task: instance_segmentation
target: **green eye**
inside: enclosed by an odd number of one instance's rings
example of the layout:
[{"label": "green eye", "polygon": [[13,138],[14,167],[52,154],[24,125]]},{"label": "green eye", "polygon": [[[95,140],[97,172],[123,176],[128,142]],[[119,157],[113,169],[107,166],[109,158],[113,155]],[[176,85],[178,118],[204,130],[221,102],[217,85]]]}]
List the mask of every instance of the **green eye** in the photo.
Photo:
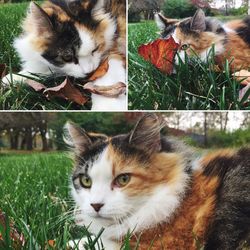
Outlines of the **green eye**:
[{"label": "green eye", "polygon": [[90,177],[86,175],[81,175],[80,178],[80,182],[82,186],[82,187],[86,188],[90,189],[88,188],[91,188],[92,184],[92,181]]},{"label": "green eye", "polygon": [[183,44],[181,47],[182,50],[186,50],[191,46],[188,44]]},{"label": "green eye", "polygon": [[131,178],[130,174],[123,174],[119,175],[117,178],[116,176],[115,182],[114,182],[116,186],[120,187],[124,187],[125,186],[130,182]]}]

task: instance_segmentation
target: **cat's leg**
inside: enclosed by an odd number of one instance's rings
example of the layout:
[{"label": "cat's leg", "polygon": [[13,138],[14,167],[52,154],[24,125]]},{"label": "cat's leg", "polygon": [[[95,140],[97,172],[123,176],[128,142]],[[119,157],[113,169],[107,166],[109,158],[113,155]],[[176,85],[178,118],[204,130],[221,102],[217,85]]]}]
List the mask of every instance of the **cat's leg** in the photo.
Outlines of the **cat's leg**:
[{"label": "cat's leg", "polygon": [[[123,60],[119,58],[111,58],[109,61],[109,68],[106,74],[102,77],[93,82],[93,85],[97,86],[101,86],[108,87],[115,84],[119,83],[126,83],[126,72]],[[126,110],[127,108],[127,100],[126,93],[121,93],[123,94],[118,95],[118,97],[107,97],[102,95],[92,94],[92,110],[97,110],[101,111],[106,110]]]},{"label": "cat's leg", "polygon": [[[84,237],[84,238],[76,240],[73,240],[69,241],[67,245],[69,249],[75,249],[82,250],[89,249],[88,247],[91,242],[88,241],[90,240],[86,237]],[[95,248],[98,249],[100,249],[96,246],[102,246],[107,250],[120,250],[120,245],[117,243],[113,241],[106,239],[99,239],[97,243],[95,244]],[[92,243],[95,239],[95,236],[91,236],[91,239]]]},{"label": "cat's leg", "polygon": [[[33,77],[35,76],[30,73],[24,70],[22,71],[21,71],[17,74],[14,73],[6,75],[1,81],[3,86],[7,87],[8,86],[13,85],[26,83],[24,82],[30,77],[35,78]],[[25,77],[26,76],[28,77]]]},{"label": "cat's leg", "polygon": [[11,74],[6,75],[1,81],[3,86],[7,87],[13,84],[14,85],[22,83],[25,83],[26,80],[30,78],[39,78],[34,75],[35,74],[48,75],[52,74],[52,72],[48,66],[40,62],[36,61],[32,61],[24,63],[23,68],[18,74],[13,73]]}]

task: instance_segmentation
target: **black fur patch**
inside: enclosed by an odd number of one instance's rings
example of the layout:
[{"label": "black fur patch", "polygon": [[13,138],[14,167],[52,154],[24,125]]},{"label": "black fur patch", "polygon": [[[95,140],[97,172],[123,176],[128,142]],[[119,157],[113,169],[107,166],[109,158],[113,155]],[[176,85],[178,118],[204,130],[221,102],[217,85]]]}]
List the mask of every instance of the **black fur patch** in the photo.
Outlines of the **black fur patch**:
[{"label": "black fur patch", "polygon": [[213,222],[210,227],[206,245],[205,246],[205,250],[216,249],[223,249],[232,250],[236,249],[245,241],[249,239],[250,231],[250,194],[249,190],[250,186],[250,148],[246,148],[239,151],[235,156],[229,157],[218,157],[208,164],[204,174],[208,176],[219,176],[220,181],[220,185],[217,191],[217,203]]},{"label": "black fur patch", "polygon": [[161,34],[162,39],[163,38],[166,38],[173,34],[176,28],[176,25],[170,25],[168,26],[167,26]]},{"label": "black fur patch", "polygon": [[83,24],[87,27],[92,30],[95,30],[99,23],[95,20],[93,18],[91,13],[94,6],[96,5],[97,1],[98,0],[89,0],[90,4],[88,8],[84,10],[81,4],[81,3],[85,1],[81,0],[75,0],[70,2],[72,3],[68,3],[67,0],[51,0],[49,1],[58,6],[67,13],[68,16],[74,20],[79,22]]},{"label": "black fur patch", "polygon": [[250,16],[246,18],[243,21],[246,26],[243,26],[237,29],[236,31],[239,36],[250,46]]},{"label": "black fur patch", "polygon": [[121,135],[113,137],[111,141],[111,145],[122,154],[126,157],[130,157],[133,156],[137,157],[138,161],[140,161],[143,165],[143,163],[147,162],[150,156],[145,153],[145,151],[139,149],[129,144],[129,135],[127,134],[125,135]]},{"label": "black fur patch", "polygon": [[50,18],[53,25],[53,34],[47,49],[42,55],[44,58],[52,64],[59,67],[62,66],[67,63],[73,63],[78,64],[78,62],[77,53],[80,47],[82,42],[81,41],[78,32],[73,24],[73,22],[59,22],[56,18],[56,16],[51,16]]},{"label": "black fur patch", "polygon": [[190,23],[191,19],[189,19],[182,21],[179,25],[179,27],[183,33],[187,35],[191,35],[195,37],[199,37],[199,33],[190,29]]}]

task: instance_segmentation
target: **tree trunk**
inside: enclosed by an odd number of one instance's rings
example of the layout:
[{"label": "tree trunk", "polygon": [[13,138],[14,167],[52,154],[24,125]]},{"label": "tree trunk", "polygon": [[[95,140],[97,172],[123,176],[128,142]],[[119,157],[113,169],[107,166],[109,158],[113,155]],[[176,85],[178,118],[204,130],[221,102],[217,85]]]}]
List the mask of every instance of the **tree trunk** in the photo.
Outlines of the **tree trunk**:
[{"label": "tree trunk", "polygon": [[42,141],[42,150],[44,151],[48,151],[49,147],[48,149],[48,142],[46,136],[47,130],[46,126],[48,125],[45,125],[44,128],[39,127],[40,132]]},{"label": "tree trunk", "polygon": [[248,15],[250,15],[250,0],[248,0]]},{"label": "tree trunk", "polygon": [[25,130],[26,144],[26,149],[29,150],[33,150],[33,143],[32,132],[32,128],[28,127],[27,126]]},{"label": "tree trunk", "polygon": [[208,143],[207,136],[207,132],[208,128],[207,123],[207,112],[204,112],[204,145],[206,148]]},{"label": "tree trunk", "polygon": [[18,148],[18,143],[19,131],[15,130],[11,131],[10,129],[9,133],[10,139],[10,149],[13,150],[17,150]]},{"label": "tree trunk", "polygon": [[226,12],[226,16],[228,16],[229,2],[228,1],[230,0],[225,0],[225,6]]}]

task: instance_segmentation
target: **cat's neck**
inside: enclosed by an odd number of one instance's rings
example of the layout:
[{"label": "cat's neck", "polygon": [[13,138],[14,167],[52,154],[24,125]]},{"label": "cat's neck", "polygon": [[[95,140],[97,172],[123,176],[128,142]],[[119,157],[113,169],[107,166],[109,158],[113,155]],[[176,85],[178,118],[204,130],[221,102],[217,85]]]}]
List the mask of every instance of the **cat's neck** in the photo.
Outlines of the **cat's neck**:
[{"label": "cat's neck", "polygon": [[141,232],[134,234],[131,241],[131,246],[136,246],[139,237],[141,243],[139,247],[141,250],[148,249],[148,246],[152,243],[152,239],[156,239],[153,243],[153,248],[160,249],[162,244],[168,249],[173,249],[177,248],[182,249],[196,249],[197,240],[202,245],[206,237],[211,219],[215,208],[216,192],[218,185],[217,179],[204,176],[201,170],[196,170],[192,177],[192,181],[181,203],[172,215],[167,221],[163,221],[157,225]]}]

